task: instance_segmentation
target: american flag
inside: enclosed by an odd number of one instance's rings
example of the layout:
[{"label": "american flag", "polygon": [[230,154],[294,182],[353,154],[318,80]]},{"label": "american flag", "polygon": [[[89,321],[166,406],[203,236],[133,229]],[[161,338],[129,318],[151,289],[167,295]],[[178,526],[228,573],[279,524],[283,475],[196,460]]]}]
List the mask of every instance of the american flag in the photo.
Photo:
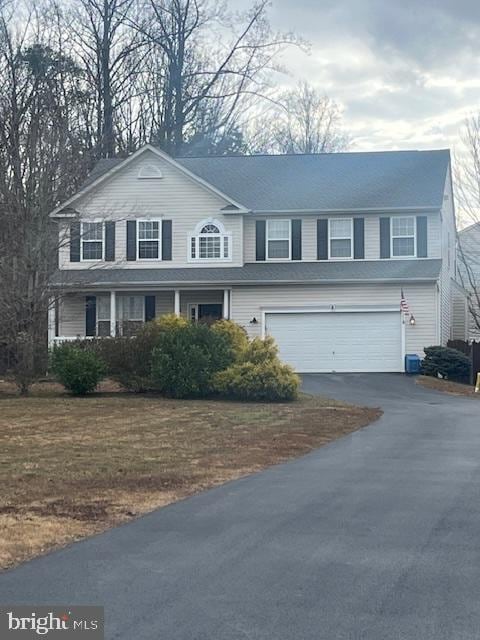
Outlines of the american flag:
[{"label": "american flag", "polygon": [[401,310],[404,314],[406,317],[409,313],[409,306],[404,294],[403,287],[401,290],[401,295],[400,306]]}]

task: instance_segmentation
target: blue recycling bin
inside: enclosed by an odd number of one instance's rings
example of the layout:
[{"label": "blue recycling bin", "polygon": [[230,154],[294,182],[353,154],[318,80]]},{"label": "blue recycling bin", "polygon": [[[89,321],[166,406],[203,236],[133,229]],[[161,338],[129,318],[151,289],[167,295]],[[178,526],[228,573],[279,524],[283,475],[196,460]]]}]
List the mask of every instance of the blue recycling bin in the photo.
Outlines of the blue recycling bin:
[{"label": "blue recycling bin", "polygon": [[412,375],[419,374],[421,370],[421,361],[420,357],[416,354],[405,354],[405,372]]}]

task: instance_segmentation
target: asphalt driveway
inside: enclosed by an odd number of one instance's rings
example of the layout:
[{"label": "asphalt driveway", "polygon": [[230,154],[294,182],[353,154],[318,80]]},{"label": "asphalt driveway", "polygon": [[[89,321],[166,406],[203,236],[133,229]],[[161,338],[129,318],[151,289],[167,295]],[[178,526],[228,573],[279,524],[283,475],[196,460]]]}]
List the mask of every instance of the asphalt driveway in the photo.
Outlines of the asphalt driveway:
[{"label": "asphalt driveway", "polygon": [[106,606],[107,638],[127,640],[361,640],[459,640],[479,638],[480,622],[480,403],[475,399],[447,396],[420,388],[411,380],[398,375],[350,375],[305,376],[304,389],[358,403],[382,406],[385,416],[374,424],[302,458],[212,490],[153,513],[134,522],[33,561],[0,576],[0,603],[96,604]]}]

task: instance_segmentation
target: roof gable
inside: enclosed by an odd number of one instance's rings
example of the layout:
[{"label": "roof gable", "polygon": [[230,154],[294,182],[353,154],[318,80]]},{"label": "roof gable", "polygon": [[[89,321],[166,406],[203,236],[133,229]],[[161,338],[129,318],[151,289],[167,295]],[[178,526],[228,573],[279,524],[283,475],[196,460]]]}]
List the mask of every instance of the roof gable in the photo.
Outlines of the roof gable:
[{"label": "roof gable", "polygon": [[[74,207],[76,203],[107,183],[132,165],[140,164],[139,170],[142,169],[141,159],[146,158],[144,166],[149,168],[150,173],[153,166],[151,159],[155,158],[190,180],[197,185],[222,200],[225,207],[234,207],[236,212],[245,212],[244,206],[222,192],[215,186],[210,184],[200,176],[193,173],[186,167],[182,166],[165,153],[151,145],[146,145],[126,158],[113,158],[100,160],[77,193],[50,213],[50,217],[62,217],[75,215]],[[135,177],[139,178],[138,170]],[[143,180],[139,180],[140,185]]]}]

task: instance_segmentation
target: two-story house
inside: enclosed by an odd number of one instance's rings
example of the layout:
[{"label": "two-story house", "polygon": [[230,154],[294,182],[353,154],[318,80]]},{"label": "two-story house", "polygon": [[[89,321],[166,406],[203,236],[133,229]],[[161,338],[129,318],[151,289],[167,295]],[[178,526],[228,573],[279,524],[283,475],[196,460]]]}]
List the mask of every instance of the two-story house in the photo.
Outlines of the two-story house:
[{"label": "two-story house", "polygon": [[125,159],[102,160],[77,194],[50,214],[58,222],[60,243],[59,267],[51,286],[60,299],[50,318],[50,341],[89,336],[116,335],[164,313],[182,314],[194,321],[204,318],[230,318],[244,327],[251,336],[273,335],[279,345],[281,357],[301,372],[403,372],[405,353],[421,354],[425,346],[447,342],[452,335],[452,290],[455,277],[455,219],[449,155],[447,150],[276,156],[173,158],[148,145]]}]

